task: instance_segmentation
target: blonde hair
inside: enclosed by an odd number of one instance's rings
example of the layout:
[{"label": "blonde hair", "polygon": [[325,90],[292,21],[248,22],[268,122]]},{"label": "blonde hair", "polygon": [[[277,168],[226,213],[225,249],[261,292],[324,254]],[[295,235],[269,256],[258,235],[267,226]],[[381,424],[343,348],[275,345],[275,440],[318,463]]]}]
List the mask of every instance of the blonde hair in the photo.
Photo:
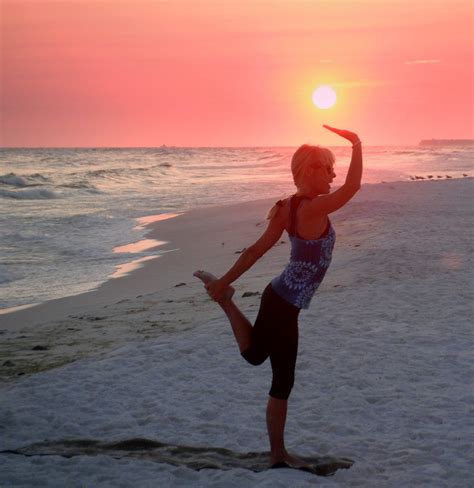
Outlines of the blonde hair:
[{"label": "blonde hair", "polygon": [[[320,146],[315,146],[307,144],[304,144],[297,149],[292,158],[291,167],[294,183],[298,189],[304,189],[310,180],[310,176],[314,166],[333,167],[335,163],[335,155],[327,148]],[[283,206],[283,201],[279,199],[269,211],[266,218],[268,220],[272,219],[278,212],[279,208]]]},{"label": "blonde hair", "polygon": [[328,148],[306,144],[304,144],[297,149],[292,158],[291,164],[291,168],[294,182],[297,188],[301,189],[307,186],[309,177],[314,165],[328,166],[332,167],[335,163],[335,156]]}]

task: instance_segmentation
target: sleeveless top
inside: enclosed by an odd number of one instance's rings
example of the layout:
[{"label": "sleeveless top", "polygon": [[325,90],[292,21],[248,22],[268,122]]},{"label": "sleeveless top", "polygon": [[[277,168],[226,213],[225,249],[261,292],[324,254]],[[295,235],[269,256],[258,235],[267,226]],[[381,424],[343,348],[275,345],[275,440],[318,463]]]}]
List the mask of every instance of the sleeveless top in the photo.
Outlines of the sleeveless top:
[{"label": "sleeveless top", "polygon": [[311,199],[304,196],[292,196],[291,201],[289,237],[291,244],[291,251],[290,260],[283,272],[272,280],[271,285],[275,292],[288,302],[299,308],[308,309],[311,300],[322,281],[330,264],[336,236],[335,232],[330,221],[323,235],[317,239],[304,239],[298,236],[296,230],[296,212],[303,199]]}]

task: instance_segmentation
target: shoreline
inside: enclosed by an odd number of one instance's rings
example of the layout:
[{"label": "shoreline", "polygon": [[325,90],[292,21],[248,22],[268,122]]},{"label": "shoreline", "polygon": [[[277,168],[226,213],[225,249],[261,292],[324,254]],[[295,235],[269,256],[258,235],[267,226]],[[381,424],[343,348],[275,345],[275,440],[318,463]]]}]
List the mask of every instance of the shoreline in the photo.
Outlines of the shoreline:
[{"label": "shoreline", "polygon": [[[113,277],[116,270],[115,263],[124,267],[138,256],[134,252],[121,255],[118,249],[128,249],[131,243],[143,237],[137,236],[136,231],[144,232],[144,225],[136,221],[150,219],[149,215],[144,218],[136,217],[125,220],[120,215],[109,225],[106,221],[99,233],[85,233],[84,242],[76,236],[73,242],[69,240],[63,252],[49,251],[45,254],[45,263],[43,267],[41,259],[30,264],[30,251],[20,238],[18,245],[18,257],[11,261],[9,252],[7,251],[2,290],[4,291],[0,312],[0,316],[11,313],[20,307],[27,307],[93,291]],[[157,212],[165,212],[164,216],[171,212],[192,211],[196,208],[209,208],[209,204],[219,205],[223,202],[214,202],[215,198],[209,197],[197,203],[198,207],[187,205],[174,209],[168,206],[152,205],[140,210],[139,215],[145,215],[155,207]],[[398,180],[403,181],[443,180],[469,177],[467,171],[461,175],[438,173],[428,174],[426,172],[406,174],[404,179],[399,173]],[[395,183],[389,175],[379,174],[377,180],[371,181],[369,174],[374,173],[373,167],[368,167],[365,185]],[[57,245],[62,250],[64,237],[68,233],[66,228],[66,233],[59,231],[51,248],[55,250]],[[93,251],[101,231],[105,231],[107,243],[98,247],[99,251]],[[246,202],[254,200],[258,192],[245,193]],[[234,201],[237,195],[233,195],[228,204],[233,205],[243,202],[241,194],[238,201]],[[143,249],[140,257],[146,257],[155,251]],[[287,188],[284,193],[278,193],[278,199],[290,193]],[[69,253],[73,257],[69,260],[63,260],[62,256]],[[11,248],[16,249],[18,243],[11,242]],[[266,193],[261,197],[274,197]],[[84,252],[76,252],[75,249],[84,249]],[[58,263],[53,258],[57,253]],[[9,243],[8,234],[4,242]],[[39,223],[38,230],[44,224]],[[153,254],[159,255],[159,250]],[[36,231],[32,228],[33,235]]]},{"label": "shoreline", "polygon": [[[84,295],[92,294],[99,290],[105,284],[116,279],[125,277],[143,267],[142,262],[159,258],[162,254],[175,250],[171,249],[163,250],[163,246],[169,243],[165,240],[156,240],[165,238],[159,232],[154,234],[155,223],[189,214],[190,212],[203,211],[207,209],[237,206],[243,203],[251,203],[258,200],[250,200],[250,201],[202,207],[187,211],[175,211],[149,215],[135,218],[136,225],[132,229],[145,231],[140,240],[118,245],[109,252],[114,253],[130,253],[130,260],[115,266],[115,270],[103,279],[100,284],[73,294],[41,301],[0,308],[0,328],[2,324],[2,317],[7,316],[21,310],[54,303],[60,300],[67,300]],[[474,176],[465,175],[457,177],[453,177],[449,175],[435,177],[431,175],[427,177],[414,175],[410,176],[410,180],[390,181],[383,181],[376,183],[364,183],[363,187],[404,183],[438,182],[474,179]],[[152,251],[159,250],[160,254],[152,254],[133,258],[133,254],[143,251]],[[270,203],[279,197],[262,199]]]},{"label": "shoreline", "polygon": [[[3,341],[0,357],[0,365],[14,363],[0,368],[0,378],[10,378],[47,369],[72,361],[89,354],[99,354],[132,340],[140,340],[159,336],[162,331],[181,330],[192,327],[194,321],[220,315],[204,292],[201,282],[191,275],[197,269],[206,269],[217,275],[224,273],[238,257],[239,252],[258,238],[266,225],[266,213],[276,199],[266,199],[197,209],[170,219],[149,222],[144,238],[167,243],[160,246],[163,253],[148,261],[140,268],[121,278],[109,279],[93,291],[49,301],[0,316],[0,331]],[[333,263],[318,294],[332,287],[346,288],[357,283],[356,275],[339,263],[351,262],[356,259],[358,248],[362,251],[380,238],[375,231],[383,229],[387,222],[403,226],[403,212],[425,207],[425,219],[442,218],[432,212],[430,201],[442,196],[447,205],[453,197],[465,195],[472,186],[472,178],[437,181],[420,186],[420,182],[404,182],[365,184],[350,204],[331,216],[338,236]],[[259,294],[269,280],[283,269],[289,257],[288,239],[285,232],[278,244],[233,285],[237,287],[236,301],[254,309],[258,306]],[[463,261],[447,253],[443,260],[444,266],[456,268],[464,266]],[[397,232],[391,238],[403,244],[403,231]],[[252,298],[240,299],[245,291],[255,294]],[[143,326],[137,327],[129,322],[131,317]],[[191,315],[188,309],[191,304],[196,310]],[[391,259],[389,246],[386,258]],[[463,205],[470,205],[466,198]]]}]

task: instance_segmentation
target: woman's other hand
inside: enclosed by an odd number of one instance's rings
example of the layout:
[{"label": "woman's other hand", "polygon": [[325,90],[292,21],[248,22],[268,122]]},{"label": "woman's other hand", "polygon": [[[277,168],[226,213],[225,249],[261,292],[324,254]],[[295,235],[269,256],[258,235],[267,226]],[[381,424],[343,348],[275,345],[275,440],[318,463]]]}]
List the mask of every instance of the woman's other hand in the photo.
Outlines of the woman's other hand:
[{"label": "woman's other hand", "polygon": [[323,125],[323,127],[350,141],[353,144],[359,141],[360,140],[357,134],[354,133],[350,131],[341,129],[334,128],[330,126],[326,125]]}]

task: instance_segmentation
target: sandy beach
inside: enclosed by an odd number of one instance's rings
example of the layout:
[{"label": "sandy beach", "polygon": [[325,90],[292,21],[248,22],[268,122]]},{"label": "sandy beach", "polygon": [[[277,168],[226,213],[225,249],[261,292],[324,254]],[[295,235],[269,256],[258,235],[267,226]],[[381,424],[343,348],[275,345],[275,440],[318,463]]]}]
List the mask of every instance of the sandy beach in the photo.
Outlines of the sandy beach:
[{"label": "sandy beach", "polygon": [[[144,458],[101,454],[63,457],[49,445],[50,456],[0,455],[0,486],[221,487],[351,486],[372,487],[466,487],[474,483],[474,459],[472,292],[472,178],[437,181],[400,182],[365,185],[350,204],[330,217],[338,235],[332,264],[309,309],[300,315],[300,343],[295,386],[289,401],[287,440],[289,450],[305,456],[328,455],[351,458],[356,464],[328,479],[295,470],[252,471],[242,468],[202,469]],[[142,438],[174,445],[230,449],[233,453],[268,452],[264,409],[271,379],[270,364],[252,368],[240,358],[228,321],[192,274],[198,268],[222,275],[231,266],[243,249],[254,242],[266,227],[265,217],[275,198],[199,210],[149,224],[148,238],[166,242],[158,248],[167,252],[124,277],[110,280],[92,292],[57,300],[0,316],[0,339],[0,450],[16,450],[42,442],[89,440],[105,442]],[[280,242],[235,283],[235,300],[252,321],[257,314],[261,290],[285,266],[290,250],[286,233]]]}]

